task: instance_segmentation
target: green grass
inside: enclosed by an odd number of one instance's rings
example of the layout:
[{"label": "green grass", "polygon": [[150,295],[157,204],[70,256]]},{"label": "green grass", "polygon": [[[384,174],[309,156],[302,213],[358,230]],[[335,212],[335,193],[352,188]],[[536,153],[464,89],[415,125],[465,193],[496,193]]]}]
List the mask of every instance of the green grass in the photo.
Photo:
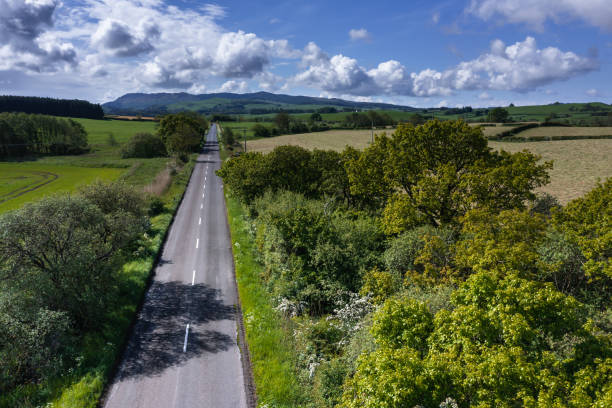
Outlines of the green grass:
[{"label": "green grass", "polygon": [[297,407],[302,405],[304,395],[297,379],[292,334],[288,323],[272,305],[260,277],[263,271],[261,265],[255,260],[253,239],[249,236],[247,224],[244,217],[244,212],[238,200],[226,194],[226,200],[236,268],[236,274],[245,325],[246,337],[250,352],[254,379],[260,406],[267,404],[271,407]]},{"label": "green grass", "polygon": [[252,128],[255,124],[260,123],[269,127],[273,124],[269,122],[221,122],[220,124],[221,128],[231,128],[237,141],[243,141],[243,132],[242,128],[246,128],[246,134],[247,140],[252,140],[256,138],[253,133]]},{"label": "green grass", "polygon": [[[17,208],[27,202],[41,199],[45,196],[61,192],[70,192],[85,184],[91,183],[97,179],[106,180],[115,180],[123,173],[125,169],[107,168],[87,168],[71,166],[53,165],[46,165],[35,162],[18,162],[14,163],[0,163],[0,213]],[[44,177],[45,174],[53,175],[49,177]],[[46,180],[50,182],[41,186]],[[27,188],[34,190],[26,192]]]},{"label": "green grass", "polygon": [[113,135],[118,143],[126,143],[133,134],[141,132],[145,132],[154,133],[156,130],[157,122],[147,121],[102,120],[73,118],[76,121],[82,124],[86,129],[88,133],[88,140],[89,144],[94,146],[106,144],[110,133]]},{"label": "green grass", "polygon": [[[18,208],[26,202],[37,200],[51,193],[73,191],[81,185],[89,183],[97,179],[108,180],[121,179],[132,185],[142,187],[152,182],[156,175],[166,167],[169,158],[137,159],[121,159],[121,143],[126,141],[136,132],[155,132],[156,122],[135,121],[74,119],[83,124],[88,134],[88,139],[92,148],[89,153],[72,156],[43,156],[21,161],[12,160],[0,163],[0,213]],[[17,195],[24,190],[35,187],[50,180],[50,174],[57,175],[57,179],[30,192]],[[108,134],[112,132],[119,145],[113,146],[107,143]]]}]

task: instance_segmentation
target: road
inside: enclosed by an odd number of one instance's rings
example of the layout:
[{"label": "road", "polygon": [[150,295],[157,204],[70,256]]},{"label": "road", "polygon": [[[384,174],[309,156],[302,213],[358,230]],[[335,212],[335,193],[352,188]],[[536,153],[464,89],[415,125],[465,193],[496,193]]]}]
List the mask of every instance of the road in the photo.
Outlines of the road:
[{"label": "road", "polygon": [[234,277],[230,235],[227,225],[226,210],[221,181],[215,174],[221,163],[216,135],[216,126],[212,125],[203,151],[196,164],[189,184],[168,235],[160,262],[155,269],[154,279],[146,295],[144,303],[114,380],[108,389],[104,407],[111,408],[227,407],[232,408],[247,407],[244,375],[240,352],[237,342],[237,294]]}]

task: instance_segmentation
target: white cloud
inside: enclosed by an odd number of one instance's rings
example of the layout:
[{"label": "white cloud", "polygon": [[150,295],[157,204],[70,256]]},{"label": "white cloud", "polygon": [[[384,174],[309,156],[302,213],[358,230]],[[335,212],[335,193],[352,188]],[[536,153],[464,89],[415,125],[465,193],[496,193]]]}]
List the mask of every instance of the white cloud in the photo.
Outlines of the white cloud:
[{"label": "white cloud", "polygon": [[548,20],[559,22],[570,19],[579,19],[585,21],[589,24],[608,30],[612,30],[612,6],[609,0],[472,0],[466,11],[488,21],[498,21],[500,18],[510,23],[522,23],[527,24],[533,28],[539,29]]},{"label": "white cloud", "polygon": [[500,39],[492,42],[490,51],[473,60],[463,62],[452,68],[442,71],[427,69],[417,72],[408,73],[405,67],[397,61],[392,60],[381,63],[374,69],[367,70],[359,65],[356,60],[342,55],[330,57],[323,53],[316,44],[310,43],[305,49],[302,61],[303,65],[308,65],[307,69],[295,76],[294,80],[299,83],[315,87],[327,92],[367,96],[379,94],[392,95],[419,96],[449,95],[456,91],[465,90],[500,90],[525,92],[556,81],[561,81],[598,68],[597,60],[579,56],[571,52],[565,52],[553,47],[538,49],[534,38],[528,37],[523,41],[507,46]]},{"label": "white cloud", "polygon": [[135,29],[122,22],[108,19],[100,21],[97,29],[92,36],[92,45],[102,51],[106,51],[115,56],[128,57],[135,56],[148,53],[154,50],[153,42],[157,40],[160,34],[159,28],[154,22],[145,20],[141,21]]},{"label": "white cloud", "polygon": [[440,13],[438,12],[434,12],[432,15],[432,20],[433,24],[438,24],[438,23],[440,19]]},{"label": "white cloud", "polygon": [[51,72],[63,69],[76,65],[76,52],[72,44],[61,41],[57,36],[44,33],[54,26],[53,15],[59,4],[58,0],[30,0],[26,1],[10,0],[0,0],[0,37],[2,41],[0,48],[0,69],[24,69],[28,71],[40,72],[45,71]]},{"label": "white cloud", "polygon": [[221,92],[244,93],[248,92],[249,91],[248,84],[244,81],[229,80],[222,84],[218,91]]},{"label": "white cloud", "polygon": [[226,9],[223,7],[216,4],[205,4],[202,8],[205,13],[213,18],[224,18],[226,15]]},{"label": "white cloud", "polygon": [[447,107],[449,104],[447,100],[441,100],[436,106],[439,108],[443,107]]},{"label": "white cloud", "polygon": [[351,39],[351,40],[356,41],[360,40],[365,41],[369,41],[371,40],[371,36],[369,32],[364,28],[359,28],[361,29],[352,29],[349,31],[349,35]]},{"label": "white cloud", "polygon": [[593,89],[589,89],[585,92],[588,96],[593,97],[597,97],[601,96],[600,92],[596,89],[592,88]]},{"label": "white cloud", "polygon": [[478,98],[482,100],[488,100],[492,98],[487,92],[483,92],[479,94]]}]

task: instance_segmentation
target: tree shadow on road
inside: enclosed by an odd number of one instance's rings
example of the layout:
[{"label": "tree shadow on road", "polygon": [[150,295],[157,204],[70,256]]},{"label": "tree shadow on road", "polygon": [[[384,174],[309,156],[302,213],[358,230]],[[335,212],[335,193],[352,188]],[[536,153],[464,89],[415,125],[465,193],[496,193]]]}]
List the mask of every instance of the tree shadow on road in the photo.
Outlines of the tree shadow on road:
[{"label": "tree shadow on road", "polygon": [[[183,364],[189,360],[207,353],[214,353],[226,350],[235,343],[235,339],[221,332],[203,329],[197,326],[210,322],[235,319],[235,307],[225,305],[218,299],[219,291],[202,284],[190,285],[178,282],[154,282],[149,289],[144,305],[129,342],[118,370],[116,379],[121,380],[134,377],[159,375],[168,368]],[[189,323],[190,328],[186,352],[183,351],[186,327]]]}]

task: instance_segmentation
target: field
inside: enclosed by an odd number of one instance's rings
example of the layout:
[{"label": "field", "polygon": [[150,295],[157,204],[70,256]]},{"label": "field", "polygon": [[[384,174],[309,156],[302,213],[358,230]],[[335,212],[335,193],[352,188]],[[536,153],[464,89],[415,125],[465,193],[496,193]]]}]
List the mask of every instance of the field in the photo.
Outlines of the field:
[{"label": "field", "polygon": [[543,187],[541,191],[549,193],[558,198],[562,204],[583,195],[594,187],[599,177],[602,181],[612,176],[612,160],[610,160],[609,153],[612,149],[612,139],[595,139],[593,140],[568,140],[544,142],[527,142],[523,143],[501,142],[489,142],[489,146],[511,152],[521,151],[525,149],[542,156],[542,160],[553,160],[553,169],[550,173],[551,183]]},{"label": "field", "polygon": [[254,135],[251,129],[255,124],[260,123],[267,127],[271,126],[271,123],[261,122],[222,122],[220,124],[221,128],[231,128],[234,134],[235,138],[239,141],[243,140],[243,130],[241,129],[246,129],[246,135],[248,141],[254,138]]},{"label": "field", "polygon": [[[592,189],[598,178],[603,180],[608,177],[612,177],[612,161],[609,157],[609,153],[612,149],[612,140],[606,139],[595,140],[571,140],[544,142],[528,142],[524,143],[502,142],[489,142],[489,146],[511,152],[521,151],[526,149],[542,156],[543,160],[554,160],[554,167],[551,173],[551,183],[540,190],[550,193],[564,203],[580,196]],[[347,145],[360,149],[367,147],[370,141],[370,130],[337,130],[324,132],[281,136],[252,141],[247,144],[247,151],[269,152],[278,145],[295,145],[310,149],[328,149],[340,151]],[[491,129],[508,129],[508,127],[491,127]],[[548,129],[544,127],[532,130]]]},{"label": "field", "polygon": [[75,118],[74,120],[82,124],[86,129],[88,133],[88,140],[89,144],[95,146],[107,143],[109,135],[112,134],[118,143],[122,143],[127,142],[132,135],[139,132],[154,132],[158,123],[150,121],[136,121],[114,120],[99,120]]},{"label": "field", "polygon": [[17,208],[26,202],[39,199],[51,193],[71,191],[77,188],[81,185],[90,183],[97,179],[106,180],[115,180],[126,170],[114,168],[87,168],[72,166],[50,165],[42,165],[35,162],[22,162],[20,163],[0,163],[0,213]]},{"label": "field", "polygon": [[612,127],[574,127],[552,126],[541,126],[520,132],[517,136],[524,137],[531,137],[542,136],[546,137],[555,136],[573,136],[577,137],[592,136],[612,136]]},{"label": "field", "polygon": [[[93,149],[90,153],[74,156],[49,156],[27,161],[12,161],[0,162],[0,213],[18,208],[26,202],[37,200],[52,193],[73,191],[81,185],[91,183],[97,179],[106,180],[115,180],[120,178],[133,185],[144,187],[153,181],[156,175],[165,169],[168,158],[141,159],[122,159],[120,155],[121,145],[137,132],[154,132],[156,124],[152,122],[134,122],[115,120],[74,119],[84,125],[88,133],[88,140]],[[110,132],[114,135],[117,145],[110,145],[107,140]]]}]

